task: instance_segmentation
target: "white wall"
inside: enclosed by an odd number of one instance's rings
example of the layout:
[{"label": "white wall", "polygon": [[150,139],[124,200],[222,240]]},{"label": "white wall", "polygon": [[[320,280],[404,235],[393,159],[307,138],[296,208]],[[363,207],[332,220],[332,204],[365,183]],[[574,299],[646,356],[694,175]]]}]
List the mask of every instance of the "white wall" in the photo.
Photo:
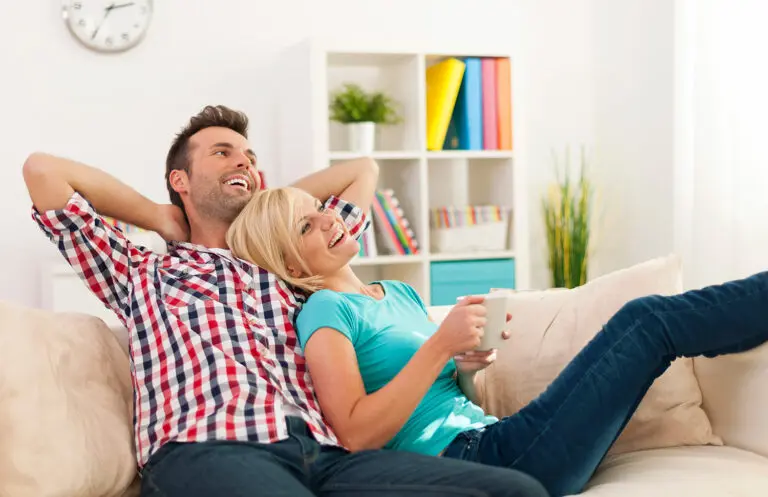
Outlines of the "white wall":
[{"label": "white wall", "polygon": [[765,225],[765,214],[768,209],[768,197],[765,192],[768,181],[768,152],[763,145],[765,138],[765,117],[768,112],[768,99],[765,89],[768,84],[768,71],[761,62],[768,37],[762,23],[768,13],[768,4],[761,0],[743,0],[733,3],[724,3],[717,0],[678,0],[676,36],[678,43],[679,70],[676,100],[680,118],[676,128],[678,191],[676,196],[677,212],[676,246],[685,258],[686,286],[694,288],[742,277],[765,270],[768,251],[768,230]]},{"label": "white wall", "polygon": [[665,0],[595,0],[594,11],[595,156],[596,178],[601,187],[601,222],[594,275],[604,273],[674,251],[674,120],[675,66],[674,37],[674,1]]},{"label": "white wall", "polygon": [[591,146],[595,140],[594,100],[595,96],[594,77],[595,67],[593,41],[594,19],[593,0],[540,0],[521,3],[520,13],[526,73],[523,102],[516,103],[525,106],[525,123],[519,131],[525,134],[517,140],[524,146],[529,186],[531,245],[530,283],[533,288],[549,287],[549,276],[540,197],[546,190],[555,170],[551,155],[553,151],[561,155],[566,146],[577,147],[581,145]]},{"label": "white wall", "polygon": [[[39,266],[59,256],[29,218],[30,203],[20,174],[24,158],[35,149],[65,155],[107,170],[156,201],[167,201],[163,178],[165,152],[174,134],[190,115],[207,103],[222,103],[245,110],[252,118],[251,139],[267,174],[277,169],[270,69],[279,50],[308,36],[337,34],[383,40],[392,35],[392,27],[400,27],[406,37],[426,37],[432,41],[451,40],[458,36],[485,40],[506,49],[520,36],[529,63],[525,83],[528,92],[526,145],[533,172],[528,177],[534,191],[548,178],[549,150],[567,141],[592,141],[591,99],[590,0],[484,0],[469,8],[465,0],[323,0],[285,0],[281,2],[257,0],[167,0],[155,2],[155,17],[146,40],[137,49],[119,56],[100,56],[77,45],[61,22],[59,1],[1,2],[0,18],[17,20],[12,29],[0,30],[0,65],[4,71],[0,80],[4,117],[0,120],[4,165],[0,168],[1,260],[7,261],[0,272],[0,298],[35,305],[39,304]],[[541,266],[534,273],[534,283],[546,284],[546,273]],[[538,198],[532,194],[533,215],[538,220]]]}]

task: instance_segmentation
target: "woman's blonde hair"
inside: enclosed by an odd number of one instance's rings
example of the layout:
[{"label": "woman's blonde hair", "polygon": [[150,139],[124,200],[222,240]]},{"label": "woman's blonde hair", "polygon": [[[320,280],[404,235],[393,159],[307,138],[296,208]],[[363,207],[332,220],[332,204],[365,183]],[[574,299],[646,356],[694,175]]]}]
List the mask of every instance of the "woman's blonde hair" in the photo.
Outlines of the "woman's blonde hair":
[{"label": "woman's blonde hair", "polygon": [[[313,292],[322,288],[322,277],[311,275],[305,260],[301,257],[299,249],[302,242],[299,225],[300,214],[297,207],[301,192],[293,187],[285,187],[264,190],[256,193],[232,223],[225,238],[230,249],[235,256],[253,263],[270,272],[292,285],[308,292]],[[310,276],[294,277],[288,271],[288,260],[297,262],[302,273]]]}]

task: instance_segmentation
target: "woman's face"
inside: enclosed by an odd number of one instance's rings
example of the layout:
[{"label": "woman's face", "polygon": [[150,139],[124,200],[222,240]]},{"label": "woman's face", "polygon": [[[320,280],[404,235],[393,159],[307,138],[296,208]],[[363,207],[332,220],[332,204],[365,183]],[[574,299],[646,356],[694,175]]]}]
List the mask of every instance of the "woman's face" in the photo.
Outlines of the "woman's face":
[{"label": "woman's face", "polygon": [[[346,265],[359,251],[358,241],[351,237],[345,225],[339,216],[331,209],[324,209],[322,202],[305,192],[301,191],[297,203],[298,215],[297,228],[301,241],[299,252],[310,270],[311,275],[328,276],[333,274]],[[300,266],[292,265],[295,270],[301,270]]]}]

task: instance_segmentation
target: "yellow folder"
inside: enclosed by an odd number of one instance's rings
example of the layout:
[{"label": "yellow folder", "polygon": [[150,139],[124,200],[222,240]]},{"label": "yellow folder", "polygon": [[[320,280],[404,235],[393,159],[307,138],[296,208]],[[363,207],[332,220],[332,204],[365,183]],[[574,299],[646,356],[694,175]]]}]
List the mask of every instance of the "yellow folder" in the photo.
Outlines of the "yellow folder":
[{"label": "yellow folder", "polygon": [[451,118],[464,72],[465,66],[464,62],[455,58],[450,58],[430,66],[426,71],[426,78],[427,150],[442,150],[444,141]]}]

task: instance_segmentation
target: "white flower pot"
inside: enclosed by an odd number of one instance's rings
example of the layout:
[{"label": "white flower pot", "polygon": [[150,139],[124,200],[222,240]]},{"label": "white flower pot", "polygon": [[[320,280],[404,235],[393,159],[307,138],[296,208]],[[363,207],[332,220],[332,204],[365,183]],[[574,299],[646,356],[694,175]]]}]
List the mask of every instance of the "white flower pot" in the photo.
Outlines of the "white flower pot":
[{"label": "white flower pot", "polygon": [[375,122],[359,122],[357,123],[347,123],[346,125],[348,136],[348,143],[349,151],[357,153],[368,153],[373,152],[375,141]]}]

